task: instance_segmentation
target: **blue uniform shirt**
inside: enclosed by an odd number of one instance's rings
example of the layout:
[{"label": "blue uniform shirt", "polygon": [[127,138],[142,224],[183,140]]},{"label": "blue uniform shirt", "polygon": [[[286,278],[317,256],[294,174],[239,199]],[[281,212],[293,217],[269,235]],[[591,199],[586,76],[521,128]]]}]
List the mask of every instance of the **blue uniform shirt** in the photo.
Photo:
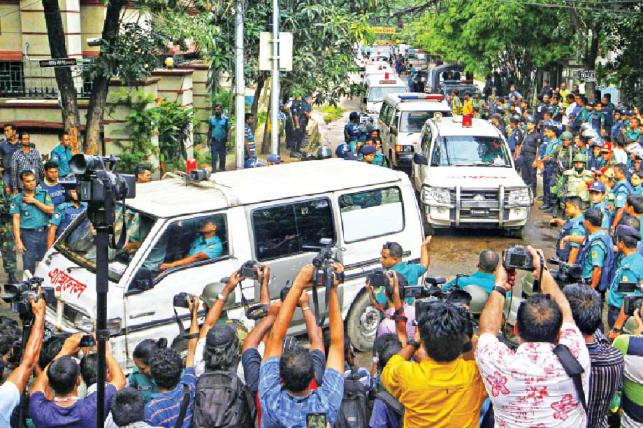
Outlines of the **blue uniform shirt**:
[{"label": "blue uniform shirt", "polygon": [[222,243],[219,237],[214,236],[206,240],[201,234],[193,243],[188,253],[189,257],[196,254],[203,253],[207,255],[209,259],[213,259],[219,257],[223,252],[223,248]]},{"label": "blue uniform shirt", "polygon": [[[612,283],[609,290],[608,303],[611,306],[619,308],[622,306],[625,294],[617,291],[618,285],[622,282],[632,282],[639,283],[643,278],[643,256],[642,256],[636,252],[628,256],[621,258],[617,266]],[[631,295],[643,295],[638,289]]]},{"label": "blue uniform shirt", "polygon": [[226,141],[227,137],[229,126],[228,118],[222,114],[218,119],[216,115],[210,116],[209,123],[211,127],[211,135],[212,139],[222,141]]},{"label": "blue uniform shirt", "polygon": [[[583,224],[584,220],[584,215],[580,215],[576,217],[568,220],[568,221],[572,223],[572,227],[570,233],[571,236],[585,236],[586,232]],[[580,244],[569,242],[570,246],[573,247],[579,248]]]},{"label": "blue uniform shirt", "polygon": [[630,192],[630,184],[626,180],[622,180],[617,182],[613,189],[615,196],[616,200],[615,202],[616,208],[623,208],[626,202],[628,196]]},{"label": "blue uniform shirt", "polygon": [[60,183],[56,183],[55,185],[50,186],[46,184],[44,180],[39,184],[39,187],[47,192],[51,198],[53,203],[54,207],[56,207],[65,201],[65,191]]},{"label": "blue uniform shirt", "polygon": [[[483,288],[490,294],[493,290],[495,285],[494,274],[477,271],[471,275],[458,278],[457,281],[458,288],[461,289],[468,285],[475,285],[479,286]],[[443,287],[442,286],[443,290],[448,290],[456,286],[456,278],[448,283]]]},{"label": "blue uniform shirt", "polygon": [[244,140],[248,147],[248,151],[244,150],[244,168],[254,167],[254,163],[256,159],[256,153],[254,135],[252,129],[248,125],[244,125]]},{"label": "blue uniform shirt", "polygon": [[425,273],[426,269],[423,265],[414,263],[401,262],[391,267],[390,270],[394,271],[404,276],[407,281],[408,285],[413,286],[417,285],[420,277]]},{"label": "blue uniform shirt", "polygon": [[69,164],[70,159],[71,161],[72,153],[70,147],[65,147],[59,144],[51,151],[50,156],[51,161],[55,161],[58,165],[59,176],[64,177],[70,174],[71,170]]},{"label": "blue uniform shirt", "polygon": [[77,208],[73,202],[64,202],[56,207],[50,222],[53,225],[57,226],[56,233],[56,237],[60,236],[65,229],[81,214],[86,210],[87,206],[86,202],[81,202]]},{"label": "blue uniform shirt", "polygon": [[609,229],[611,225],[611,214],[606,202],[604,201],[597,204],[592,205],[593,208],[597,208],[600,209],[603,214],[603,217],[601,227],[602,229],[609,230]]},{"label": "blue uniform shirt", "polygon": [[[35,229],[48,226],[49,222],[49,215],[40,210],[35,204],[30,204],[23,201],[24,192],[21,192],[13,197],[10,208],[10,214],[20,214],[20,227],[23,229]],[[48,206],[53,204],[51,198],[46,191],[38,188],[36,188],[34,198]]]},{"label": "blue uniform shirt", "polygon": [[[588,253],[583,260],[582,271],[582,275],[584,279],[591,279],[593,269],[596,267],[604,268],[605,259],[607,255],[607,251],[612,249],[606,249],[603,243],[600,239],[598,239],[592,243]],[[588,236],[587,238],[588,242],[591,241],[600,235],[604,235],[608,232],[602,229],[597,232]]]}]

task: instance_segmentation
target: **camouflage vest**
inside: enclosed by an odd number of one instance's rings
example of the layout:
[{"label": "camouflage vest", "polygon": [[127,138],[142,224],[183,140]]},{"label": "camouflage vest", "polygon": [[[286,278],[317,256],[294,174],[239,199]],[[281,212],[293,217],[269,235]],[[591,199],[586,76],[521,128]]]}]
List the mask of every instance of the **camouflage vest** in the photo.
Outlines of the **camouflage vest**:
[{"label": "camouflage vest", "polygon": [[576,196],[580,197],[582,201],[589,202],[589,185],[587,182],[593,180],[593,172],[586,170],[579,174],[573,169],[564,172],[566,180],[565,189],[565,197]]}]

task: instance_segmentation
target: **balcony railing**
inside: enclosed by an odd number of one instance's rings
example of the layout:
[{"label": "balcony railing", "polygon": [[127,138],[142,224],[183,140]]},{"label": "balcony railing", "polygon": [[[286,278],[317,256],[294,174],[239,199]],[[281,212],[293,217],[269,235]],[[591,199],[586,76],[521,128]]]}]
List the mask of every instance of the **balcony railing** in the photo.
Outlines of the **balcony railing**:
[{"label": "balcony railing", "polygon": [[[23,98],[46,99],[55,99],[59,97],[59,92],[56,81],[54,68],[41,68],[37,60],[25,60],[21,61],[0,61],[0,98]],[[75,82],[78,98],[87,98],[91,92],[92,88],[91,81],[85,81],[82,74],[84,64],[72,68],[72,76]]]}]

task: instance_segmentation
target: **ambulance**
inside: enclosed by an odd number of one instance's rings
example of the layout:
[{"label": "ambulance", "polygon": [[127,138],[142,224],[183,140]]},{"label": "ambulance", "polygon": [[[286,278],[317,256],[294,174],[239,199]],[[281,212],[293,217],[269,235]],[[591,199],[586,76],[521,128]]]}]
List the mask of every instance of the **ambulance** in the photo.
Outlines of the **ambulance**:
[{"label": "ambulance", "polygon": [[377,121],[386,95],[396,93],[402,93],[409,92],[404,82],[393,73],[386,73],[383,75],[378,74],[366,77],[366,91],[361,104],[361,109],[367,113],[374,121]]}]

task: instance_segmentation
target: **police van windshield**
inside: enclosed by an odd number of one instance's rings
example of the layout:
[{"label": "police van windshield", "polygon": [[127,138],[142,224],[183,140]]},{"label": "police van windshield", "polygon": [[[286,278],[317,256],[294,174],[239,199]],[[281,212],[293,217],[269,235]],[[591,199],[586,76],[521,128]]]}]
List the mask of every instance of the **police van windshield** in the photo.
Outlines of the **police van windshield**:
[{"label": "police van windshield", "polygon": [[[114,226],[117,242],[123,227],[123,219],[127,228],[127,242],[121,250],[109,249],[108,257],[109,261],[109,278],[117,283],[144,240],[157,219],[129,208],[125,208],[125,215],[123,215],[122,205],[118,205],[116,215],[116,220]],[[96,254],[95,231],[85,213],[80,221],[70,226],[56,245],[56,249],[68,258],[82,266],[94,272],[96,267]]]},{"label": "police van windshield", "polygon": [[[434,117],[435,111],[414,111],[412,112],[402,112],[400,119],[399,131],[402,132],[414,133],[415,132],[421,132],[423,126],[427,119],[430,119]],[[443,117],[450,117],[452,114],[450,109],[446,109],[445,111],[440,111]]]},{"label": "police van windshield", "polygon": [[369,88],[368,102],[382,102],[387,94],[398,93],[406,92],[406,88],[402,86],[375,86]]},{"label": "police van windshield", "polygon": [[433,148],[431,162],[431,166],[465,166],[488,167],[511,167],[511,163],[506,146],[503,141],[495,137],[469,136],[443,136],[438,138]]}]

